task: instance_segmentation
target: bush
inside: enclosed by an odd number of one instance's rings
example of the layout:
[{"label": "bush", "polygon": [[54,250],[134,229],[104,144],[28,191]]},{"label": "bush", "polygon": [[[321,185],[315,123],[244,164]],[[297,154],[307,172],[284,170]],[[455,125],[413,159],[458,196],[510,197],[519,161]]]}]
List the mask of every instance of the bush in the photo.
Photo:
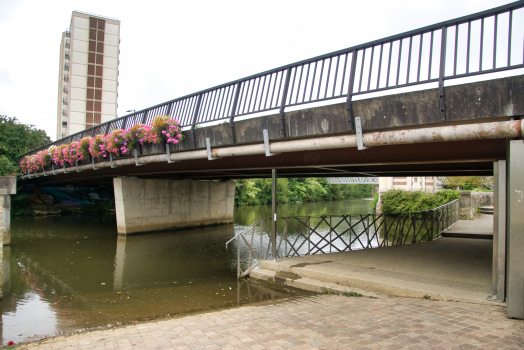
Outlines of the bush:
[{"label": "bush", "polygon": [[[412,212],[432,209],[457,199],[460,197],[459,191],[447,190],[432,193],[417,191],[392,190],[382,194],[382,213]],[[372,201],[372,205],[376,211],[376,205],[378,201],[378,195],[377,199]]]}]

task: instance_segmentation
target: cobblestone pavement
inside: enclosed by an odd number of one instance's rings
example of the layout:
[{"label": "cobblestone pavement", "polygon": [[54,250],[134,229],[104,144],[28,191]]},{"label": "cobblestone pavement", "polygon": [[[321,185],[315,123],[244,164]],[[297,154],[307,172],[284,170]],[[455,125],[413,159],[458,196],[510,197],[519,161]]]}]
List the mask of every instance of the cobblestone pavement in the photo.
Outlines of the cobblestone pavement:
[{"label": "cobblestone pavement", "polygon": [[497,306],[396,297],[376,299],[327,295],[320,295],[261,305],[256,305],[152,322],[106,330],[96,331],[65,337],[59,337],[25,345],[18,349],[358,349],[524,349],[524,321],[507,319],[505,315],[505,308]]}]

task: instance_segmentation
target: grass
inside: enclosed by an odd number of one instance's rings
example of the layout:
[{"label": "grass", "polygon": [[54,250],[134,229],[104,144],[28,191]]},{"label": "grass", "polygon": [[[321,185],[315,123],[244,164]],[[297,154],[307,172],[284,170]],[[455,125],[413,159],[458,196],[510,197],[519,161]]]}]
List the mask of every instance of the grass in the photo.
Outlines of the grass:
[{"label": "grass", "polygon": [[432,297],[428,295],[424,295],[423,298],[425,299],[429,299]]}]

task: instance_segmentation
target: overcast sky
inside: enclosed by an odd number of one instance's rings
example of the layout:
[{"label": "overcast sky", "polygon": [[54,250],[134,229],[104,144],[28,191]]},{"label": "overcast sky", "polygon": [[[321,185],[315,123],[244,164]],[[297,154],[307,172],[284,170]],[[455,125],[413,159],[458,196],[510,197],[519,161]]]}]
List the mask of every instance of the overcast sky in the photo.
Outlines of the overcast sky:
[{"label": "overcast sky", "polygon": [[62,32],[69,27],[72,11],[76,10],[119,19],[121,23],[121,34],[118,115],[123,116],[128,109],[140,109],[213,86],[290,63],[424,26],[502,5],[511,2],[503,0],[369,0],[321,1],[299,0],[230,1],[122,0],[0,0],[0,115],[15,116],[24,123],[33,124],[42,129],[54,140],[56,133],[56,124],[60,41]]}]

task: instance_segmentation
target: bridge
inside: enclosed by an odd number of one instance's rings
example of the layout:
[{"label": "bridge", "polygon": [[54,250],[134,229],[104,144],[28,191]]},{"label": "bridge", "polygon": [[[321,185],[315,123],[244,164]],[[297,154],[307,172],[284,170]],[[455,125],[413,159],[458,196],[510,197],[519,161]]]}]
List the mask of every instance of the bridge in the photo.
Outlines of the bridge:
[{"label": "bridge", "polygon": [[[439,23],[287,65],[175,99],[133,113],[56,141],[53,146],[77,141],[84,137],[107,133],[119,128],[126,129],[138,123],[147,124],[157,115],[168,115],[180,121],[184,141],[178,144],[145,144],[128,155],[110,155],[110,159],[90,159],[61,167],[52,166],[18,178],[19,183],[51,186],[69,183],[114,183],[119,234],[128,234],[183,225],[194,225],[232,221],[234,182],[205,182],[192,180],[225,180],[261,177],[305,177],[351,177],[495,175],[495,275],[507,285],[508,314],[524,318],[524,275],[519,258],[524,252],[524,225],[517,213],[524,212],[522,197],[524,162],[523,124],[524,106],[524,40],[524,0],[486,11]],[[505,72],[508,77],[496,78],[492,74]]]}]

